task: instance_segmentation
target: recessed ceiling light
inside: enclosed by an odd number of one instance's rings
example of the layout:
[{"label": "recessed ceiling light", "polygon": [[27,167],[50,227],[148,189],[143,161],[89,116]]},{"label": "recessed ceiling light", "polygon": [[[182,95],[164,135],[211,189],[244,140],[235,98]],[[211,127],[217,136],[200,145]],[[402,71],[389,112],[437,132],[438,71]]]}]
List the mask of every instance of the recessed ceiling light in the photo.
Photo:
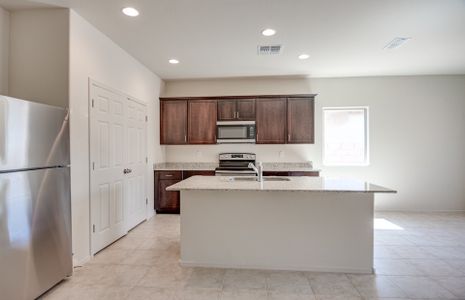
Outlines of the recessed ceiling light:
[{"label": "recessed ceiling light", "polygon": [[169,62],[171,64],[178,64],[179,62],[179,60],[175,59],[170,59]]},{"label": "recessed ceiling light", "polygon": [[267,36],[272,36],[276,34],[276,30],[269,28],[268,29],[264,29],[262,32],[262,35]]},{"label": "recessed ceiling light", "polygon": [[122,12],[126,15],[131,17],[135,17],[139,15],[139,11],[136,9],[132,7],[126,7],[122,9]]},{"label": "recessed ceiling light", "polygon": [[305,60],[309,58],[310,56],[307,54],[302,54],[297,57],[301,60]]}]

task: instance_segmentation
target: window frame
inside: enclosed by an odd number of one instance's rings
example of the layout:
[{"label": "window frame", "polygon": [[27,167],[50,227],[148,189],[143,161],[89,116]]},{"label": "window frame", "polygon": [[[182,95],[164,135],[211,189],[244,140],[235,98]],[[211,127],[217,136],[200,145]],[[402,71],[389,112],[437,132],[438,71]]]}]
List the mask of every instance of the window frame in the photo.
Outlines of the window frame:
[{"label": "window frame", "polygon": [[[330,107],[322,107],[322,143],[323,141],[322,150],[322,162],[324,166],[335,167],[369,166],[370,164],[370,153],[369,134],[370,136],[369,127],[369,106],[332,106]],[[345,110],[363,110],[364,114],[365,125],[364,127],[365,137],[364,141],[365,145],[364,150],[365,154],[365,158],[364,162],[360,163],[331,163],[326,160],[326,132],[325,111],[343,111]]]}]

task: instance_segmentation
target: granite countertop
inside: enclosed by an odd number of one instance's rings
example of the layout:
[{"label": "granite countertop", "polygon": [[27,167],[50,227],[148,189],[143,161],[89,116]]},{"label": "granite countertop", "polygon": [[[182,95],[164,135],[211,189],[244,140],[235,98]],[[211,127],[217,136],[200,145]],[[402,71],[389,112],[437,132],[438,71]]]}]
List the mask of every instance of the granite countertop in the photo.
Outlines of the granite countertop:
[{"label": "granite countertop", "polygon": [[[185,170],[214,170],[218,167],[218,163],[192,162],[178,162],[174,163],[158,163],[153,166],[154,170],[162,171]],[[284,172],[288,171],[303,172],[317,172],[321,170],[314,169],[311,162],[296,163],[294,162],[282,162],[278,163],[268,162],[263,162],[263,170],[265,171]]]},{"label": "granite countertop", "polygon": [[362,181],[349,179],[333,179],[321,177],[278,177],[290,179],[287,181],[266,181],[262,182],[252,181],[235,181],[234,177],[224,176],[194,176],[177,183],[167,188],[168,191],[202,190],[215,191],[297,191],[320,192],[352,192],[375,193],[396,193],[396,191],[387,188]]},{"label": "granite countertop", "polygon": [[194,162],[181,162],[171,163],[167,162],[169,163],[160,163],[154,164],[154,170],[162,171],[187,170],[189,171],[194,170],[198,170],[213,171],[218,167],[218,163],[214,163]]}]

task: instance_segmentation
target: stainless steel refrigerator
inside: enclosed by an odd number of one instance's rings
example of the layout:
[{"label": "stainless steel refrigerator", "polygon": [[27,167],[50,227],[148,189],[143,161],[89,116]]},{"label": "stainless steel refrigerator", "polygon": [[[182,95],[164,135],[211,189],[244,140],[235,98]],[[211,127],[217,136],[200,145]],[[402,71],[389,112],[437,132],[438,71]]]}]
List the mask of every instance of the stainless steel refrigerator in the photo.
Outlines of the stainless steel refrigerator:
[{"label": "stainless steel refrigerator", "polygon": [[71,222],[69,137],[68,118],[67,109],[16,99],[10,97],[0,96],[0,299],[28,300],[36,298],[72,273]]}]

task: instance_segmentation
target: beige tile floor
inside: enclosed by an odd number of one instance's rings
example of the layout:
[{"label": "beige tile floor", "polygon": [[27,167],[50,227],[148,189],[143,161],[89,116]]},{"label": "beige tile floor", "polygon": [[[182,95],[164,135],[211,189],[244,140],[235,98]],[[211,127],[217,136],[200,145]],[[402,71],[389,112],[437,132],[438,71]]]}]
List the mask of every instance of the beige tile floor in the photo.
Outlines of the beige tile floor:
[{"label": "beige tile floor", "polygon": [[126,236],[98,254],[87,265],[75,269],[74,275],[44,295],[42,299],[103,299],[204,300],[218,299],[225,300],[266,300],[339,299],[343,300],[362,299],[465,299],[465,213],[377,213],[375,235],[375,275],[271,271],[193,268],[183,268],[178,265],[179,255],[179,215],[159,215],[140,225]]}]

